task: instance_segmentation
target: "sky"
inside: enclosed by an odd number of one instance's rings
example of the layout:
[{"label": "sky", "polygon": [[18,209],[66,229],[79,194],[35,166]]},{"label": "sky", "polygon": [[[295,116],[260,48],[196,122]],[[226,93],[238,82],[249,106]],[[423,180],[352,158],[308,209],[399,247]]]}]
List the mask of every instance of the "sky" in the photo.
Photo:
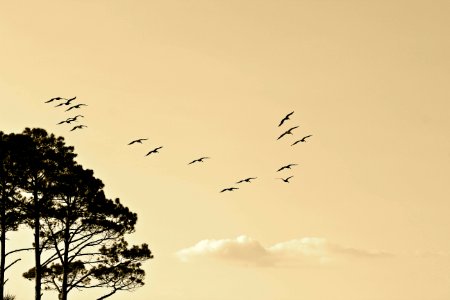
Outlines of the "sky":
[{"label": "sky", "polygon": [[[136,231],[129,239],[132,243],[148,243],[155,257],[145,263],[146,285],[132,293],[122,292],[110,299],[206,300],[255,299],[267,300],[322,299],[345,300],[447,300],[450,296],[450,226],[449,212],[450,176],[450,84],[450,2],[444,1],[262,0],[198,0],[132,1],[102,0],[42,1],[5,1],[0,12],[0,131],[20,132],[26,127],[39,127],[64,138],[67,144],[74,146],[78,161],[104,182],[107,197],[118,198],[139,216]],[[32,299],[34,284],[20,277],[32,264],[31,253],[9,271],[6,290],[20,299]],[[76,102],[88,104],[76,111],[86,116],[77,123],[89,126],[72,132],[70,124],[55,125],[73,114],[44,101],[57,97],[77,97]],[[22,231],[10,235],[10,248],[32,244],[32,232]],[[70,294],[72,300],[100,297],[105,291],[97,290]],[[296,139],[312,134],[306,143],[290,146]],[[190,161],[203,156],[211,157],[203,163],[188,165]],[[278,136],[292,126],[300,126],[278,141]],[[127,145],[132,139],[149,138],[143,144]],[[258,177],[251,183],[234,184],[245,177]],[[277,171],[283,164],[297,163],[291,170]],[[279,121],[293,110],[293,115],[279,128]],[[147,152],[160,145],[159,153],[144,157]],[[219,192],[232,185],[240,188],[232,192]],[[56,294],[46,292],[43,299],[56,299]],[[276,178],[294,176],[287,184]]]}]

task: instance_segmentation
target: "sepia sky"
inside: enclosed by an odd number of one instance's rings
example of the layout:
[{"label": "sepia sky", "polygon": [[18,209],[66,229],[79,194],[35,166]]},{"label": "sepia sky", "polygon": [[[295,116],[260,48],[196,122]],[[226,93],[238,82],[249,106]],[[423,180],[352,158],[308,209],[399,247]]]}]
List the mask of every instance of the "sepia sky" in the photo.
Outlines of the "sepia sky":
[{"label": "sepia sky", "polygon": [[[450,38],[450,1],[264,0],[199,0],[129,1],[94,0],[44,1],[4,1],[0,13],[0,131],[20,132],[26,127],[40,127],[65,138],[68,145],[74,145],[78,161],[104,182],[107,197],[118,197],[138,215],[137,231],[129,240],[135,243],[148,243],[156,258],[145,263],[147,285],[133,293],[121,292],[110,299],[159,300],[323,300],[446,300],[450,298],[450,184]],[[22,299],[32,299],[34,283],[20,277],[33,264],[31,253],[7,272],[6,291]],[[77,97],[76,103],[88,104],[76,112],[86,116],[80,123],[89,127],[70,132],[71,125],[54,125],[74,114],[43,102],[54,97]],[[30,231],[10,235],[9,247],[32,244]],[[99,290],[69,294],[72,300],[93,299],[103,293]],[[291,137],[276,138],[291,126],[299,126]],[[296,139],[312,133],[306,143],[290,146]],[[212,157],[201,164],[187,164],[200,156]],[[144,144],[126,145],[135,138],[149,138]],[[162,145],[160,153],[144,157],[147,151]],[[251,183],[233,184],[246,177],[259,177]],[[292,110],[296,112],[279,128],[281,119]],[[291,170],[275,171],[288,163],[297,163]],[[238,191],[219,193],[222,188],[240,186]],[[294,175],[289,184],[275,178]],[[56,299],[56,294],[48,293],[43,299]]]}]

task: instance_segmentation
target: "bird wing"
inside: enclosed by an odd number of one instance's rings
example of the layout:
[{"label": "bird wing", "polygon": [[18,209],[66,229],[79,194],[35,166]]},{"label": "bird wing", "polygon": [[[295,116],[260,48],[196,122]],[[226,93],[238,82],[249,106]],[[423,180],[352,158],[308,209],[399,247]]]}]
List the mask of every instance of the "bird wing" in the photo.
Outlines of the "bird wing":
[{"label": "bird wing", "polygon": [[293,177],[295,176],[290,176],[285,179],[288,180]]},{"label": "bird wing", "polygon": [[71,106],[73,107],[69,107],[66,111],[65,109],[66,112],[71,110],[71,109],[75,108],[75,106]]},{"label": "bird wing", "polygon": [[286,168],[284,165],[283,167],[282,167],[276,171],[278,172]]},{"label": "bird wing", "polygon": [[285,121],[288,119],[286,117],[282,119],[278,126],[279,128],[284,122]]},{"label": "bird wing", "polygon": [[294,142],[291,146],[293,146],[300,142],[302,140],[298,140]]},{"label": "bird wing", "polygon": [[287,132],[284,132],[284,133],[280,135],[277,139],[278,140],[282,138],[283,136],[287,134]]},{"label": "bird wing", "polygon": [[293,110],[292,112],[286,115],[281,121],[278,127],[282,125],[286,120],[289,120],[289,118],[294,112]]},{"label": "bird wing", "polygon": [[301,139],[304,140],[307,138],[311,137],[313,135],[309,135],[305,136]]},{"label": "bird wing", "polygon": [[300,126],[295,126],[291,128],[286,132],[290,132],[295,129],[299,127]]}]

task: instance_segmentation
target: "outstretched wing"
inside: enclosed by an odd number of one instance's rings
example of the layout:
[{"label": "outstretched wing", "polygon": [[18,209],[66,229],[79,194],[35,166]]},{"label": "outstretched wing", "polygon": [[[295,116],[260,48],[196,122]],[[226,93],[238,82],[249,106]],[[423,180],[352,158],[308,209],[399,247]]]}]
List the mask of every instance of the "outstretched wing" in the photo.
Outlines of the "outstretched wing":
[{"label": "outstretched wing", "polygon": [[280,135],[277,139],[278,140],[282,138],[283,136],[287,134],[287,132],[284,132],[284,133]]},{"label": "outstretched wing", "polygon": [[283,118],[278,126],[279,127],[287,120],[288,120],[290,116],[295,112],[293,110],[292,112],[288,114]]}]

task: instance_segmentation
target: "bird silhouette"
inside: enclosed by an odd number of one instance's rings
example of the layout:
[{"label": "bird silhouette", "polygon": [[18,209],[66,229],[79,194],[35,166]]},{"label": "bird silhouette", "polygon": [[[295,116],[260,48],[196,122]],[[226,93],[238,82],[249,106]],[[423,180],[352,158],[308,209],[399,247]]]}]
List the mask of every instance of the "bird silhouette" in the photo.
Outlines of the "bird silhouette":
[{"label": "bird silhouette", "polygon": [[72,119],[70,120],[75,121],[80,117],[84,117],[83,118],[85,117],[82,115],[77,115],[71,118],[68,119]]},{"label": "bird silhouette", "polygon": [[294,142],[291,146],[293,146],[300,142],[306,142],[306,139],[312,136],[313,135],[308,135],[306,136],[305,136],[301,139]]},{"label": "bird silhouette", "polygon": [[70,131],[73,131],[77,129],[81,129],[87,127],[86,125],[76,125],[78,126],[74,126]]},{"label": "bird silhouette", "polygon": [[56,125],[60,125],[61,124],[66,123],[70,124],[71,120],[71,118],[69,118],[67,119],[62,121],[56,124]]},{"label": "bird silhouette", "polygon": [[286,121],[290,119],[289,117],[295,112],[293,110],[292,112],[286,115],[281,121],[278,126],[279,127]]},{"label": "bird silhouette", "polygon": [[134,140],[127,144],[130,145],[131,145],[135,143],[139,143],[142,144],[142,141],[147,140],[149,139],[147,138],[142,138]]},{"label": "bird silhouette", "polygon": [[70,124],[72,122],[76,121],[78,117],[85,117],[81,115],[77,115],[77,116],[69,118],[58,123],[56,124],[59,125],[65,123]]},{"label": "bird silhouette", "polygon": [[285,166],[284,166],[277,170],[277,172],[282,171],[284,169],[291,169],[292,166],[296,166],[298,164],[289,164]]},{"label": "bird silhouette", "polygon": [[58,107],[64,105],[71,105],[69,104],[77,98],[75,97],[68,99],[63,99],[67,101],[63,103],[61,103],[59,104],[54,107]]},{"label": "bird silhouette", "polygon": [[147,156],[153,153],[159,153],[158,150],[164,147],[161,146],[159,147],[158,147],[148,152],[145,156]]},{"label": "bird silhouette", "polygon": [[220,193],[227,191],[232,191],[240,188],[233,187],[229,187],[231,188],[226,188],[220,191]]},{"label": "bird silhouette", "polygon": [[47,101],[43,102],[45,103],[49,103],[55,101],[64,100],[68,100],[68,99],[60,97],[54,97],[56,98],[52,98]]},{"label": "bird silhouette", "polygon": [[82,106],[87,106],[87,104],[77,104],[75,105],[74,105],[70,107],[66,110],[65,110],[66,112],[71,110],[73,109],[77,109],[81,107]]},{"label": "bird silhouette", "polygon": [[241,183],[246,182],[250,183],[251,181],[252,180],[258,178],[256,177],[251,177],[244,179],[240,180],[237,182],[236,182],[237,184]]},{"label": "bird silhouette", "polygon": [[286,131],[282,134],[279,136],[277,140],[281,139],[282,137],[288,134],[292,134],[292,130],[293,130],[299,127],[300,126],[295,126]]},{"label": "bird silhouette", "polygon": [[192,164],[198,162],[203,162],[204,159],[208,159],[211,157],[201,157],[201,158],[194,160],[187,164]]},{"label": "bird silhouette", "polygon": [[295,176],[290,176],[286,178],[278,178],[276,179],[280,179],[287,183],[289,183],[289,179]]}]

